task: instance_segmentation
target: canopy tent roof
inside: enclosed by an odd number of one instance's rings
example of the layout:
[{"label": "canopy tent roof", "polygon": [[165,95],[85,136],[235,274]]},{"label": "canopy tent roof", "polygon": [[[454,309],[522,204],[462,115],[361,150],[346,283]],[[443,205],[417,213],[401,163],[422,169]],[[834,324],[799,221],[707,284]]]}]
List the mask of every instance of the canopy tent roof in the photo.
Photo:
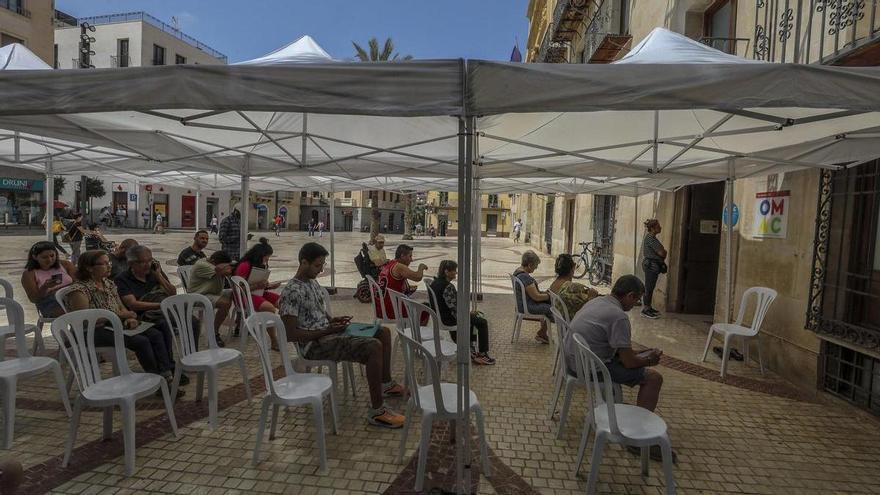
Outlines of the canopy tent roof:
[{"label": "canopy tent roof", "polygon": [[0,48],[0,70],[51,70],[51,67],[22,44],[17,43],[13,43]]},{"label": "canopy tent roof", "polygon": [[[875,96],[880,78],[880,69],[749,63],[661,29],[648,36],[623,63],[608,65],[554,65],[450,60],[369,64],[344,62],[301,64],[218,66],[179,66],[79,71],[2,71],[0,77],[0,127],[89,147],[88,151],[115,150],[101,161],[131,173],[247,174],[253,177],[291,178],[305,176],[359,180],[377,178],[434,179],[431,184],[455,183],[458,171],[458,116],[477,116],[479,156],[478,178],[508,180],[509,187],[532,184],[558,191],[616,190],[638,179],[645,190],[674,188],[684,184],[725,179],[732,164],[738,177],[864,161],[877,155],[874,141],[880,129],[880,101]],[[8,149],[9,140],[0,143],[0,158],[15,162]],[[849,146],[850,137],[860,137],[860,146]],[[59,171],[65,168],[59,155],[54,159]],[[39,154],[18,158],[36,161]],[[690,57],[702,63],[680,63]]]},{"label": "canopy tent roof", "polygon": [[314,39],[307,35],[305,35],[287,45],[265,55],[248,61],[239,62],[234,65],[281,65],[307,63],[311,63],[330,62],[334,60]]}]

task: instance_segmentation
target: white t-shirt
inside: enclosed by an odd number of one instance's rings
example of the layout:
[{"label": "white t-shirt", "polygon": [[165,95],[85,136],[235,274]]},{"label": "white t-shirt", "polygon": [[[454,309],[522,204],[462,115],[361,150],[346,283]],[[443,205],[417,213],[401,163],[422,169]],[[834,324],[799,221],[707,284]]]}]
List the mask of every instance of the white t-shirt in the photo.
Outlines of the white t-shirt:
[{"label": "white t-shirt", "polygon": [[157,222],[161,222],[163,219],[162,215],[161,214],[157,214],[156,216],[156,220]]},{"label": "white t-shirt", "polygon": [[519,232],[521,229],[522,224],[518,221],[514,223],[513,228],[513,229],[515,232]]}]

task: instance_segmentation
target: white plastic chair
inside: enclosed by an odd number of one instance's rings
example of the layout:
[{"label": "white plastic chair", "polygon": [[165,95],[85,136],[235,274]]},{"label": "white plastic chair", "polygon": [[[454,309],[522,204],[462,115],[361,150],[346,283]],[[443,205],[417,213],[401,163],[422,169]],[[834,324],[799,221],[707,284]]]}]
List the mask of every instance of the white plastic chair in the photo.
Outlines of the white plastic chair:
[{"label": "white plastic chair", "polygon": [[380,314],[376,315],[377,319],[379,319],[381,324],[388,325],[396,323],[394,318],[387,315],[384,300],[384,294],[381,288],[375,279],[370,275],[366,275],[365,277],[368,282],[371,298],[371,302],[375,312],[377,298],[383,303],[379,305],[380,310]]},{"label": "white plastic chair", "polygon": [[515,303],[515,324],[510,343],[514,343],[519,337],[523,321],[524,320],[541,322],[545,321],[549,324],[549,320],[546,316],[533,314],[528,311],[527,296],[524,284],[515,275],[511,274],[510,277],[512,285],[515,301],[520,301],[522,305],[522,311],[519,310],[519,305]]},{"label": "white plastic chair", "polygon": [[[565,324],[570,324],[571,322],[567,307],[561,298],[554,291],[549,291],[547,292],[550,297],[551,308],[558,310],[554,313],[554,318],[562,317]],[[556,343],[556,362],[553,369],[552,374],[554,377],[559,370],[560,356],[562,352],[562,341],[558,340]]]},{"label": "white plastic chair", "polygon": [[[45,350],[42,333],[43,323],[51,322],[51,318],[44,319],[40,316],[36,325],[32,324],[27,324],[22,321],[23,329],[23,335],[34,333],[34,338],[33,355],[37,355],[40,349]],[[0,326],[0,350],[5,349],[5,345],[6,339],[10,338],[17,337],[17,330],[9,314],[7,312],[7,324]],[[4,297],[14,301],[14,292],[12,284],[6,280],[0,277],[0,285],[3,289]]]},{"label": "white plastic chair", "polygon": [[[329,376],[333,383],[334,390],[338,393],[338,373],[339,365],[342,364],[343,374],[343,397],[347,396],[350,386],[352,397],[356,397],[356,391],[354,377],[353,366],[351,362],[339,362],[328,360],[310,360],[305,357],[305,353],[304,346],[298,342],[294,342],[298,357],[295,363],[307,372],[311,372],[311,368],[318,368],[319,373],[325,365],[329,371]],[[324,309],[329,319],[331,317],[329,292],[322,287],[322,294]]]},{"label": "white plastic chair", "polygon": [[171,397],[176,399],[182,371],[190,371],[198,373],[198,379],[196,391],[196,401],[202,401],[205,377],[207,376],[208,388],[209,426],[213,431],[217,426],[218,392],[218,373],[220,368],[238,364],[242,377],[247,398],[251,401],[251,392],[244,357],[240,351],[230,348],[219,348],[213,331],[205,332],[209,349],[198,351],[193,324],[198,315],[201,314],[201,326],[206,329],[213,330],[213,307],[208,298],[200,294],[181,294],[165,298],[161,303],[161,310],[172,331],[176,332],[178,337],[175,342],[178,359],[172,384]]},{"label": "white plastic chair", "polygon": [[667,434],[667,426],[664,420],[652,412],[637,406],[604,401],[602,397],[608,397],[612,395],[610,380],[600,381],[600,376],[606,377],[610,376],[606,366],[588,347],[582,336],[574,333],[573,338],[577,352],[579,373],[586,386],[590,406],[585,418],[585,424],[576,461],[574,476],[576,477],[584,456],[591,427],[595,432],[594,444],[590,463],[591,469],[587,486],[587,495],[596,493],[599,470],[606,443],[613,443],[640,448],[642,475],[649,476],[649,448],[654,445],[659,445],[662,453],[662,461],[666,484],[666,495],[675,494],[671,443]]},{"label": "white plastic chair", "polygon": [[2,448],[9,450],[13,443],[17,385],[20,379],[27,378],[49,372],[54,374],[66,412],[70,416],[71,412],[65,380],[59,363],[50,357],[38,356],[32,356],[27,349],[25,333],[24,311],[20,304],[9,298],[0,298],[0,307],[4,308],[13,329],[17,351],[17,358],[5,359],[5,353],[0,353],[0,392],[2,392],[4,429]]},{"label": "white plastic chair", "polygon": [[[96,347],[96,354],[106,361],[111,363],[114,376],[119,374],[119,370],[116,358],[116,351],[114,347],[104,346],[102,347]],[[68,295],[74,291],[74,287],[70,285],[60,289],[55,292],[55,297],[56,301],[65,313],[69,313],[66,301]],[[71,391],[75,380],[75,372],[72,364],[68,362],[70,366],[71,371],[66,381],[66,389]],[[59,358],[62,362],[66,362],[64,353],[59,353]]]},{"label": "white plastic chair", "polygon": [[189,281],[193,266],[191,265],[186,265],[182,266],[177,266],[177,273],[180,279],[182,284],[185,291],[188,292]]},{"label": "white plastic chair", "polygon": [[[557,354],[557,365],[559,372],[556,382],[554,397],[548,416],[552,419],[561,393],[563,394],[563,402],[557,432],[557,438],[561,438],[563,430],[567,420],[575,385],[584,385],[585,381],[576,372],[572,373],[566,364],[564,352]],[[555,307],[550,310],[557,320],[556,327],[560,349],[569,337],[570,329],[568,322],[564,319],[562,314]],[[622,388],[620,384],[612,383],[614,401],[622,404]]]},{"label": "white plastic chair", "polygon": [[[777,296],[777,291],[764,287],[753,287],[746,290],[742,297],[737,320],[733,324],[721,323],[716,323],[711,326],[708,334],[705,348],[701,361],[705,361],[712,342],[713,336],[716,332],[722,335],[724,339],[721,369],[720,373],[722,378],[726,377],[727,365],[729,359],[730,341],[735,335],[741,338],[745,363],[749,362],[749,339],[754,338],[757,346],[760,370],[762,374],[764,373],[759,334],[764,319],[771,304]],[[743,322],[749,299],[751,295],[755,296],[756,304],[752,320],[749,326],[744,326]]]},{"label": "white plastic chair", "polygon": [[[432,277],[424,276],[423,278],[429,298],[430,305],[439,315],[439,311],[438,298],[431,287],[435,279]],[[449,332],[453,332],[457,330],[457,327],[453,325],[445,325],[441,320],[439,323],[442,331]]]},{"label": "white plastic chair", "polygon": [[300,374],[295,371],[288,356],[287,346],[280,346],[281,359],[286,373],[284,378],[274,379],[273,366],[271,362],[269,338],[267,332],[268,328],[274,327],[278,338],[286,343],[286,331],[281,319],[277,314],[265,312],[252,314],[245,322],[245,326],[255,342],[258,349],[266,385],[267,393],[263,399],[252,463],[257,465],[269,407],[273,406],[269,439],[274,440],[278,414],[280,406],[311,405],[320,458],[320,467],[322,474],[327,472],[325,442],[324,438],[323,397],[329,395],[333,434],[337,433],[338,416],[335,393],[331,379],[327,376],[315,374]]},{"label": "white plastic chair", "polygon": [[[413,327],[412,319],[407,316],[403,316],[405,305],[404,307],[403,300],[413,300],[405,295],[392,289],[387,289],[388,296],[391,301],[392,308],[394,312],[391,316],[394,323],[403,329],[404,333],[410,336],[419,342],[431,340],[435,338],[434,330],[432,326],[428,325],[421,325],[420,320],[415,321],[416,327]],[[418,328],[418,336],[414,335],[413,328]]]},{"label": "white plastic chair", "polygon": [[[405,305],[410,328],[417,326],[420,322],[422,313],[427,313],[429,316],[428,326],[426,328],[430,329],[432,333],[430,340],[420,340],[420,332],[408,332],[404,329],[401,333],[408,336],[417,342],[425,346],[427,350],[441,365],[450,363],[455,360],[457,353],[457,344],[450,340],[443,339],[440,333],[439,318],[436,312],[428,306],[408,298],[401,296],[398,300]],[[469,334],[461,337],[468,338]]]},{"label": "white plastic chair", "polygon": [[[237,276],[230,276],[234,310],[238,311],[241,325],[252,315],[256,312],[254,306],[249,284],[244,278]],[[246,352],[248,333],[242,329],[240,332],[240,349],[243,353]]]},{"label": "white plastic chair", "polygon": [[[75,401],[62,467],[68,466],[76,438],[81,412],[84,407],[104,408],[104,426],[103,435],[106,440],[112,433],[112,408],[118,406],[121,410],[124,444],[126,476],[131,476],[135,468],[135,432],[136,424],[135,405],[137,400],[152,395],[158,390],[162,391],[166,410],[174,436],[178,437],[177,426],[167,384],[161,376],[149,373],[132,373],[128,366],[123,341],[123,325],[118,316],[111,311],[96,309],[86,309],[65,314],[53,321],[51,328],[52,334],[66,358],[72,364],[80,391]],[[113,330],[119,375],[104,380],[101,376],[94,341],[94,333],[99,320],[106,320],[105,327]]]},{"label": "white plastic chair", "polygon": [[[454,383],[444,383],[440,381],[440,372],[437,361],[428,347],[415,341],[398,329],[398,335],[403,343],[407,382],[413,384],[413,391],[407,403],[406,418],[401,437],[397,462],[401,463],[405,452],[407,438],[414,412],[418,410],[422,410],[421,435],[415,487],[415,492],[421,492],[424,484],[425,470],[433,423],[437,421],[462,420],[466,421],[470,432],[470,412],[474,411],[480,444],[481,464],[484,476],[491,477],[491,469],[488,457],[488,450],[485,437],[483,413],[476,395],[473,391],[469,391],[470,410],[463,416],[458,416],[458,385]],[[425,368],[425,385],[419,383],[413,362],[420,357],[423,361]]]}]

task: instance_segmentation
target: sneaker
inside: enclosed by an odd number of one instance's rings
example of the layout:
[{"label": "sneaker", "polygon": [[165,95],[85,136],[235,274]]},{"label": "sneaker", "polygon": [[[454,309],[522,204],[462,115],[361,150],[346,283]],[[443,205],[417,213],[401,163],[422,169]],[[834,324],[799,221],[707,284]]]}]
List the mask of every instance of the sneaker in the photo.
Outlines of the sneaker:
[{"label": "sneaker", "polygon": [[399,384],[392,381],[391,383],[383,387],[383,397],[402,397],[405,393],[405,388]]},{"label": "sneaker", "polygon": [[187,374],[183,373],[180,377],[179,386],[185,386],[189,384],[190,380]]},{"label": "sneaker", "polygon": [[486,360],[489,365],[493,365],[496,364],[496,360],[488,355],[488,353],[481,353],[481,356]]},{"label": "sneaker", "polygon": [[652,319],[658,319],[660,316],[660,314],[650,308],[646,308],[641,311],[641,316],[645,318]]},{"label": "sneaker", "polygon": [[535,339],[536,341],[542,344],[549,344],[549,340],[546,334],[543,334],[540,333],[536,334]]},{"label": "sneaker", "polygon": [[392,429],[398,429],[404,426],[405,420],[404,416],[396,413],[384,407],[377,409],[370,409],[367,416],[368,423],[374,426]]},{"label": "sneaker", "polygon": [[215,334],[216,344],[217,342],[218,347],[223,348],[225,347],[225,342],[223,341],[218,332],[218,334]]},{"label": "sneaker", "polygon": [[495,365],[495,360],[491,358],[487,355],[482,353],[472,353],[471,358],[473,363],[479,365]]}]

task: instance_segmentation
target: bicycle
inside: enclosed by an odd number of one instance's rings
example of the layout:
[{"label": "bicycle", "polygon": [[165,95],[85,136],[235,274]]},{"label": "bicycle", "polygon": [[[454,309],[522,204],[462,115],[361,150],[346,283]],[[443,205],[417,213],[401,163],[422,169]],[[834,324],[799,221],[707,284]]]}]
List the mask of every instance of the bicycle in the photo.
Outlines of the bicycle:
[{"label": "bicycle", "polygon": [[589,280],[592,285],[597,285],[605,280],[605,264],[601,247],[594,242],[580,242],[579,245],[583,247],[579,255],[573,256],[575,263],[574,276],[580,279],[589,274]]}]

